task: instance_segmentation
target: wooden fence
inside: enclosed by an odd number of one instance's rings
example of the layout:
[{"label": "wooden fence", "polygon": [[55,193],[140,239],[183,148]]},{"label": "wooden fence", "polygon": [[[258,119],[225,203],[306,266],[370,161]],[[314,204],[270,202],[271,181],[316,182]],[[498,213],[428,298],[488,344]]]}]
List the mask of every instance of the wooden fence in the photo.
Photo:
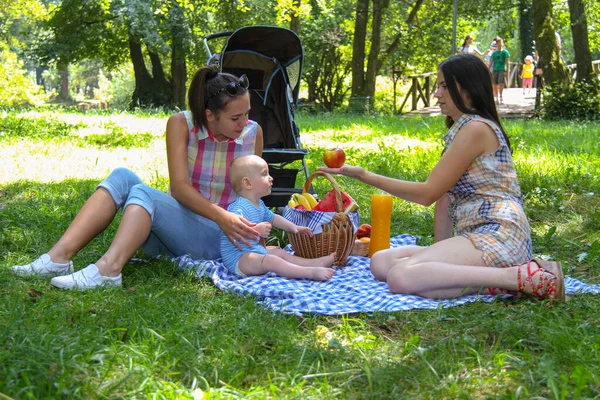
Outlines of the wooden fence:
[{"label": "wooden fence", "polygon": [[[432,99],[434,94],[437,89],[437,72],[430,72],[425,74],[410,76],[409,78],[411,81],[411,85],[400,107],[400,112],[401,114],[409,98],[411,98],[411,110],[417,110],[421,100],[423,107],[430,107],[432,103]],[[393,92],[394,112],[398,114],[398,110],[396,107],[397,91],[396,84],[398,79],[395,75],[394,79]]]}]

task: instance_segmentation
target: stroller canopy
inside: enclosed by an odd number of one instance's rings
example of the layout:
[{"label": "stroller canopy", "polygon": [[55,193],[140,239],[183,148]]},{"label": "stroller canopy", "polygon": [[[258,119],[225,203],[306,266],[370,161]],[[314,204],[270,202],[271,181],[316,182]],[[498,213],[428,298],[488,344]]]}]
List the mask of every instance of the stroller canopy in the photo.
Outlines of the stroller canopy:
[{"label": "stroller canopy", "polygon": [[[251,105],[250,118],[258,122],[263,128],[265,149],[301,149],[299,132],[294,119],[294,113],[298,98],[303,59],[303,49],[299,37],[292,31],[284,28],[268,26],[249,26],[238,29],[231,34],[221,52],[220,59],[220,71],[229,72],[238,76],[247,75],[250,83]],[[300,153],[297,157],[304,156]]]},{"label": "stroller canopy", "polygon": [[[298,100],[299,88],[303,59],[303,48],[300,40],[296,33],[288,29],[271,26],[249,26],[238,29],[232,33],[222,51],[221,65],[224,70],[229,70],[238,67],[240,63],[256,62],[255,69],[264,71],[266,75],[280,66],[285,70],[285,77],[293,93],[291,101],[295,105]],[[252,76],[248,75],[252,85],[258,86],[259,82],[253,81]]]}]

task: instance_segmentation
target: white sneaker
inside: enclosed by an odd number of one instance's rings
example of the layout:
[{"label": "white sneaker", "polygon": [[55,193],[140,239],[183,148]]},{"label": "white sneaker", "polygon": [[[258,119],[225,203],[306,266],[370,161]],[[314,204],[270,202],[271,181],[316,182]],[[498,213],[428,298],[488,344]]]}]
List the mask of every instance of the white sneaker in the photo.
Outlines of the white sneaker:
[{"label": "white sneaker", "polygon": [[54,263],[48,254],[44,254],[29,264],[9,267],[14,274],[21,276],[52,276],[65,275],[73,272],[73,264],[71,260],[69,263],[63,264]]},{"label": "white sneaker", "polygon": [[115,277],[108,277],[100,275],[97,267],[95,264],[91,264],[83,269],[69,275],[56,277],[51,280],[50,283],[57,288],[68,289],[75,289],[82,290],[94,288],[106,285],[107,286],[122,286],[122,275],[120,274]]}]

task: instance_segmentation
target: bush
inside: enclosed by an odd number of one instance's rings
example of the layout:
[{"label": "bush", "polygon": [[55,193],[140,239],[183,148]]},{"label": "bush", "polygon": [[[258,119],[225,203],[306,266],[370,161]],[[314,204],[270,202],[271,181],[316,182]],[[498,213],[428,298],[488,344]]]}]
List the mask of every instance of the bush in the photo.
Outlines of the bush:
[{"label": "bush", "polygon": [[44,99],[39,86],[35,85],[31,78],[27,77],[22,62],[18,59],[16,54],[10,51],[5,44],[0,43],[0,86],[2,89],[0,92],[0,106],[6,106],[33,105],[38,103]]},{"label": "bush", "polygon": [[541,114],[542,118],[550,120],[564,119],[565,120],[600,120],[600,80],[595,79],[581,81],[567,87],[550,87],[545,90],[541,110]]}]

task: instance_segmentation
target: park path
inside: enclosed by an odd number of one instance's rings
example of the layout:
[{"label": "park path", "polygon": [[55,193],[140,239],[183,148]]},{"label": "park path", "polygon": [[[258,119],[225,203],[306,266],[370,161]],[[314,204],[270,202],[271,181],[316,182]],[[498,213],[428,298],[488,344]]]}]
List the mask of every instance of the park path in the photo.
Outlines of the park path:
[{"label": "park path", "polygon": [[[528,118],[534,116],[535,98],[536,93],[534,88],[523,96],[523,90],[520,88],[505,88],[503,95],[504,103],[497,105],[498,111],[500,118]],[[439,106],[435,105],[433,106],[409,112],[404,115],[428,115],[432,116],[441,115],[441,112]]]}]

